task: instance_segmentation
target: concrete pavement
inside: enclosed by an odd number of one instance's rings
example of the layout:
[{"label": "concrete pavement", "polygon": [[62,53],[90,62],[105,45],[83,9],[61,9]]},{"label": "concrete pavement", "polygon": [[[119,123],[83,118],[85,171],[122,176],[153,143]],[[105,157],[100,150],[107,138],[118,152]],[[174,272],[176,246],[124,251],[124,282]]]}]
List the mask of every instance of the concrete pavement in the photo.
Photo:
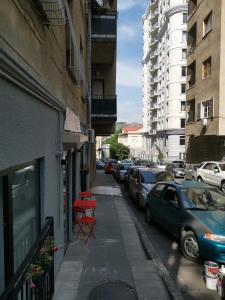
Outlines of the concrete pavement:
[{"label": "concrete pavement", "polygon": [[[119,287],[128,286],[133,295],[137,294],[139,300],[163,300],[172,299],[152,260],[148,257],[143,249],[142,244],[136,229],[136,226],[119,188],[111,175],[106,175],[101,171],[97,171],[96,181],[93,188],[93,192],[97,201],[97,208],[95,214],[97,221],[94,232],[97,239],[91,239],[86,246],[83,239],[74,240],[70,243],[62,264],[56,278],[55,291],[54,300],[76,300],[95,299],[88,296],[94,288],[102,283],[110,282],[117,286],[114,299],[125,300]],[[107,297],[106,294],[110,295],[110,290],[106,289],[101,291],[101,298],[94,298],[97,299],[113,299],[112,295]]]}]

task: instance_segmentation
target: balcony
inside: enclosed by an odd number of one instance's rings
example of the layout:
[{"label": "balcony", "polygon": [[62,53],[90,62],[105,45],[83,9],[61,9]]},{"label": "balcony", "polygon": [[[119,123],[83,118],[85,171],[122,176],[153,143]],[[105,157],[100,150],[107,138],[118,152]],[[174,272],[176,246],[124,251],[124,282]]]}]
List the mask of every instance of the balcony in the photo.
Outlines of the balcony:
[{"label": "balcony", "polygon": [[112,63],[115,57],[116,48],[117,30],[117,12],[108,12],[110,13],[96,14],[92,15],[92,63]]},{"label": "balcony", "polygon": [[92,125],[95,130],[96,135],[107,135],[114,132],[114,126],[117,119],[117,100],[116,96],[106,96],[102,99],[100,99],[92,98],[91,114],[92,116]]},{"label": "balcony", "polygon": [[151,73],[157,71],[158,69],[158,64],[154,64],[153,66],[152,64],[150,71]]}]

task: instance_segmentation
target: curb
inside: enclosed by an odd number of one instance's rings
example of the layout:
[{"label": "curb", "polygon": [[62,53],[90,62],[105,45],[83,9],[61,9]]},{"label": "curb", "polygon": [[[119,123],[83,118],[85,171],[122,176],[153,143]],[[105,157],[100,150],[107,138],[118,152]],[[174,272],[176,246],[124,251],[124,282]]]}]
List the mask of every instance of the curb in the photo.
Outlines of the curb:
[{"label": "curb", "polygon": [[135,215],[131,209],[126,203],[127,208],[133,220],[138,234],[143,247],[146,253],[149,257],[153,263],[159,276],[160,276],[164,283],[172,299],[177,300],[184,300],[184,298],[181,292],[170,275],[167,269],[160,258],[150,240],[145,232],[144,228],[143,227],[137,219]]}]

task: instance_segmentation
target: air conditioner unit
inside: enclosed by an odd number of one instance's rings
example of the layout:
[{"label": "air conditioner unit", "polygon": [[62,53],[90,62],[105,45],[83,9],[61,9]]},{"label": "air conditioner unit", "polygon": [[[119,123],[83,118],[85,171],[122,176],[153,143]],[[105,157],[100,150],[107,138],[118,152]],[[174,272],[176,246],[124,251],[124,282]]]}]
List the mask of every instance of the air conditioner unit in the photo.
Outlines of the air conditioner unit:
[{"label": "air conditioner unit", "polygon": [[207,126],[208,124],[208,119],[206,118],[202,118],[204,119],[201,119],[202,126]]}]

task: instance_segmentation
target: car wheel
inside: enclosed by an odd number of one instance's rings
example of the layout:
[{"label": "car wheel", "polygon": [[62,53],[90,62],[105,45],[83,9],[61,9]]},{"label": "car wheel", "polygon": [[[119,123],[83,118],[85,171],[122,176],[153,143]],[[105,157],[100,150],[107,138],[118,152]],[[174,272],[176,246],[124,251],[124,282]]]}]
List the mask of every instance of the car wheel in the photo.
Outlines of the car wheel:
[{"label": "car wheel", "polygon": [[221,189],[224,194],[225,192],[225,182],[224,180],[221,184]]},{"label": "car wheel", "polygon": [[199,246],[195,235],[193,231],[184,231],[182,234],[181,240],[180,242],[181,250],[185,258],[186,258],[189,260],[196,262],[199,260]]},{"label": "car wheel", "polygon": [[150,225],[154,223],[151,210],[149,206],[147,206],[145,212],[145,218],[146,222]]},{"label": "car wheel", "polygon": [[203,180],[199,175],[197,178],[197,181],[202,182],[203,182]]}]

